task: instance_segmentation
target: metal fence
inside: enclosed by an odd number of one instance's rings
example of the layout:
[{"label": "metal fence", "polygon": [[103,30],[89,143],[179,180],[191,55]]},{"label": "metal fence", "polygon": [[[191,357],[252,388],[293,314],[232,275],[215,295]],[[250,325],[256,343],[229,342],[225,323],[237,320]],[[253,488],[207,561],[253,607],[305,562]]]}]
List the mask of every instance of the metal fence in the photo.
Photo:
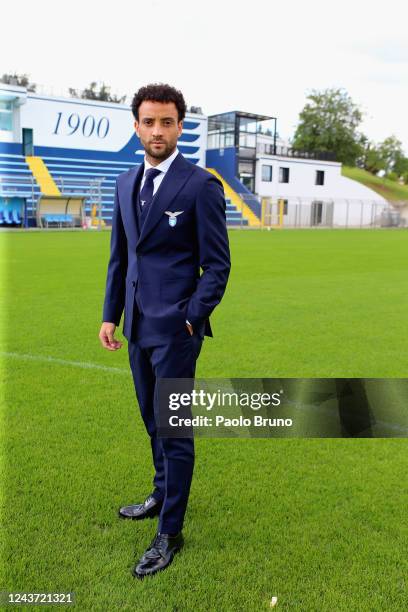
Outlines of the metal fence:
[{"label": "metal fence", "polygon": [[[408,201],[390,202],[382,200],[298,197],[259,197],[246,193],[239,193],[239,202],[227,200],[227,225],[232,228],[252,229],[285,228],[367,228],[390,227],[408,227]],[[55,182],[63,195],[85,196],[85,214],[93,216],[100,227],[104,223],[102,218],[103,208],[113,195],[111,187],[101,187],[105,177],[99,177],[92,179],[56,177]],[[17,177],[13,175],[1,174],[0,179],[0,196],[10,197],[15,196],[25,197],[27,204],[27,215],[32,218],[36,217],[36,205],[41,192],[33,176]]]},{"label": "metal fence", "polygon": [[298,197],[270,197],[256,198],[248,194],[240,193],[241,204],[235,204],[238,214],[229,217],[227,207],[227,224],[231,227],[252,229],[273,228],[316,228],[320,227],[331,228],[369,228],[392,227],[408,227],[408,201],[392,202],[377,200],[326,198]]}]

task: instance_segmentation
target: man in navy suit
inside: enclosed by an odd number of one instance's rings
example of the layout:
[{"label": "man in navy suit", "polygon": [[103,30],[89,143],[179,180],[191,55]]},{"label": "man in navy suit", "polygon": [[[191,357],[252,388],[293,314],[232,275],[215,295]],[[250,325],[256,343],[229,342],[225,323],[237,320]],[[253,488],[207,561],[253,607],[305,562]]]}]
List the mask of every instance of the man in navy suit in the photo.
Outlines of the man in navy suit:
[{"label": "man in navy suit", "polygon": [[142,417],[150,438],[155,472],[152,492],[144,502],[122,507],[119,512],[121,517],[135,520],[159,516],[157,534],[133,571],[133,575],[140,578],[166,568],[183,545],[182,528],[189,495],[194,463],[194,443],[192,437],[182,438],[159,437],[157,430],[158,397],[157,382],[160,378],[193,378],[204,335],[213,336],[208,318],[224,294],[230,270],[230,257],[225,214],[225,199],[221,182],[210,173],[186,160],[177,148],[177,141],[182,132],[186,106],[182,93],[168,85],[156,84],[143,87],[135,94],[132,104],[136,132],[145,150],[144,163],[120,175],[117,179],[112,224],[110,259],[108,267],[102,326],[99,335],[102,345],[111,352],[120,349],[123,344],[113,337],[124,309],[123,335],[128,339],[129,360]]}]

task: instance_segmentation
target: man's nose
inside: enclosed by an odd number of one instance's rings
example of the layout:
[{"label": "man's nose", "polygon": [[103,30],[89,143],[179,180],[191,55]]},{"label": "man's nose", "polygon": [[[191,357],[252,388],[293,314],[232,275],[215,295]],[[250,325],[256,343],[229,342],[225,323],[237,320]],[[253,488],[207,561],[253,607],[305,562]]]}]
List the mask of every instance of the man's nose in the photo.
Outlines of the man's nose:
[{"label": "man's nose", "polygon": [[155,136],[161,136],[163,132],[162,129],[162,127],[160,123],[155,123],[153,127],[152,135]]}]

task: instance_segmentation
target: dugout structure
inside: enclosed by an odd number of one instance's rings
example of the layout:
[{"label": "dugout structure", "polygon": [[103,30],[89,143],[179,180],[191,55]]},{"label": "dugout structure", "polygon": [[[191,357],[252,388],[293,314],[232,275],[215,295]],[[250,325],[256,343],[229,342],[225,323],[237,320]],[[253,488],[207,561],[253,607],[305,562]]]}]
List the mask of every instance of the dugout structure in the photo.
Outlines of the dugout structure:
[{"label": "dugout structure", "polygon": [[63,195],[57,196],[41,195],[38,201],[36,214],[38,227],[82,227],[84,223],[84,204],[86,197],[71,195]]}]

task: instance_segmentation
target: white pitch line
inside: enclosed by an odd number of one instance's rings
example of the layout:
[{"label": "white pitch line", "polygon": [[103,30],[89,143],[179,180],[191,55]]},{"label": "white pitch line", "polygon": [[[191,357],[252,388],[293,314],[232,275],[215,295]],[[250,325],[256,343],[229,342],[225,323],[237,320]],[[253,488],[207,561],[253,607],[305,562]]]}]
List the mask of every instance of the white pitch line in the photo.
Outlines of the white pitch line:
[{"label": "white pitch line", "polygon": [[92,369],[109,372],[129,375],[131,371],[122,368],[118,368],[95,364],[94,363],[82,362],[61,359],[48,356],[14,353],[16,352],[6,352],[0,351],[0,356],[2,357],[35,361],[45,363],[51,363],[59,365],[76,367],[84,369]]}]

